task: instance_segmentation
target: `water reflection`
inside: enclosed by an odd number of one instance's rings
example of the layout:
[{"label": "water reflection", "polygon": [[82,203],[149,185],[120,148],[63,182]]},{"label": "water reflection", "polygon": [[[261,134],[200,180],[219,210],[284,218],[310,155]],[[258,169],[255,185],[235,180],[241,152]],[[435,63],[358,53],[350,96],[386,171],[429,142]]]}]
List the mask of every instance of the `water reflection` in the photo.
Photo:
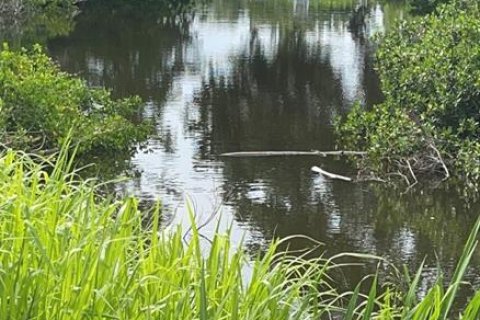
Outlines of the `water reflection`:
[{"label": "water reflection", "polygon": [[96,5],[84,7],[81,15],[77,18],[75,30],[66,37],[59,37],[49,42],[48,48],[60,64],[68,71],[76,73],[85,78],[93,86],[104,86],[111,89],[115,96],[139,95],[146,100],[159,104],[164,102],[165,98],[171,87],[172,79],[175,73],[181,71],[184,65],[183,54],[184,45],[188,44],[189,40],[188,28],[190,19],[188,15],[165,18],[159,15],[159,11],[147,11],[141,7],[126,7],[121,9],[109,0]]},{"label": "water reflection", "polygon": [[44,44],[50,39],[57,37],[66,35],[75,28],[74,18],[78,12],[77,8],[73,6],[65,4],[66,5],[47,4],[37,9],[27,7],[22,9],[15,8],[15,2],[10,2],[0,3],[0,43],[7,42],[11,48],[30,47],[34,44]]},{"label": "water reflection", "polygon": [[[138,94],[147,101],[145,116],[155,119],[159,134],[148,142],[148,152],[139,151],[130,163],[139,173],[127,182],[116,186],[118,192],[137,194],[146,201],[161,198],[171,218],[185,222],[185,193],[192,198],[200,223],[214,218],[233,228],[233,236],[238,240],[246,233],[247,246],[256,249],[275,236],[304,234],[324,242],[327,252],[356,251],[383,255],[396,262],[418,265],[425,255],[429,255],[428,266],[435,266],[435,253],[450,272],[474,217],[467,213],[478,208],[474,205],[468,207],[446,190],[433,193],[402,195],[400,190],[387,190],[382,186],[331,181],[311,174],[309,167],[320,164],[334,172],[352,174],[352,168],[338,159],[295,158],[257,159],[225,159],[218,157],[221,152],[239,150],[334,149],[335,145],[331,125],[334,117],[347,111],[355,99],[370,105],[382,99],[372,65],[373,44],[368,39],[375,32],[388,28],[393,18],[402,16],[401,6],[394,1],[381,4],[374,1],[318,1],[294,0],[236,1],[213,1],[180,19],[166,19],[157,12],[140,10],[134,15],[103,6],[87,8],[77,19],[75,30],[68,36],[49,42],[49,50],[65,69],[82,75],[93,85],[106,85],[118,96]],[[292,248],[300,248],[309,244],[299,239],[290,244]],[[213,222],[202,230],[208,234],[215,226]],[[352,272],[350,279],[357,279],[360,273]]]}]

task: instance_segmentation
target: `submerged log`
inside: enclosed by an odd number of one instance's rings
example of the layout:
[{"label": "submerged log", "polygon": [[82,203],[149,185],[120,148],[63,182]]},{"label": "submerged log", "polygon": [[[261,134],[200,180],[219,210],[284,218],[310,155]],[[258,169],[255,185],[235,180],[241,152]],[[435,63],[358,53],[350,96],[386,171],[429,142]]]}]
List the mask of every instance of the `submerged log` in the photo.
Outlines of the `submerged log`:
[{"label": "submerged log", "polygon": [[311,169],[311,171],[321,174],[331,179],[336,179],[345,181],[350,182],[354,181],[353,180],[352,178],[336,174],[331,173],[324,170],[319,167],[315,166],[314,165]]},{"label": "submerged log", "polygon": [[323,151],[314,150],[310,151],[254,151],[234,152],[224,153],[219,156],[226,157],[265,157],[288,156],[318,156],[322,157],[333,156],[348,156],[352,155],[357,156],[362,156],[366,155],[366,152],[356,151]]}]

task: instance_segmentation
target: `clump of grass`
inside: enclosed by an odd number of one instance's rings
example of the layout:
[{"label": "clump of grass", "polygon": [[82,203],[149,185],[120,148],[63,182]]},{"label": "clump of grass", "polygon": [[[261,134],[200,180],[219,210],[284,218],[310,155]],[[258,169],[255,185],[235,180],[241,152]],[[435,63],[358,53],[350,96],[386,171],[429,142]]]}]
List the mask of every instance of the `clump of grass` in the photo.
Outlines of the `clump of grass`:
[{"label": "clump of grass", "polygon": [[[277,319],[450,319],[452,304],[476,245],[476,238],[480,225],[480,220],[475,225],[450,285],[445,289],[441,278],[422,300],[418,300],[417,291],[423,265],[409,282],[411,287],[405,293],[391,285],[379,291],[377,275],[370,277],[371,287],[368,293],[362,295],[360,283],[353,292],[340,294],[334,288],[328,271],[339,266],[332,263],[332,259],[309,259],[278,252],[279,241],[273,242],[263,254],[252,259],[240,248],[232,248],[228,232],[214,235],[207,249],[200,245],[200,234],[192,219],[193,226],[188,242],[179,226],[169,231],[159,229],[160,208],[152,212],[151,224],[146,229],[135,198],[128,198],[118,201],[97,195],[95,183],[91,181],[80,181],[72,170],[65,151],[54,166],[45,159],[38,161],[22,153],[7,151],[0,159],[0,319]],[[480,306],[480,293],[476,293],[462,314],[465,319],[478,319]]]},{"label": "clump of grass", "polygon": [[249,280],[243,273],[250,259],[242,249],[232,250],[228,233],[214,235],[207,253],[200,247],[200,235],[194,226],[189,240],[185,242],[183,232],[178,228],[170,232],[159,230],[160,209],[154,210],[152,225],[145,230],[135,198],[127,198],[120,201],[99,197],[92,182],[79,182],[73,173],[69,173],[65,155],[60,156],[59,161],[50,174],[36,161],[21,153],[7,152],[0,161],[0,319],[270,319],[300,319],[330,311],[329,305],[334,297],[332,288],[320,292],[319,287],[328,288],[326,273],[329,264],[276,254],[277,244],[272,244],[265,254],[251,262],[251,275]]}]

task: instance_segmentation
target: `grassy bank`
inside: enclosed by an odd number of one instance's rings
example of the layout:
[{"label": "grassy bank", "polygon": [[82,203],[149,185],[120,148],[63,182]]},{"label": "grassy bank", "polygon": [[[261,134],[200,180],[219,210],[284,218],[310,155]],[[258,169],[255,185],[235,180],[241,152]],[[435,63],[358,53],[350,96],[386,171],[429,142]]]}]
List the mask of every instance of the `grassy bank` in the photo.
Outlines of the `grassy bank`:
[{"label": "grassy bank", "polygon": [[[320,258],[309,260],[277,252],[279,242],[275,242],[260,256],[251,258],[241,249],[232,249],[228,233],[215,235],[208,246],[200,246],[200,234],[195,227],[186,235],[179,227],[164,231],[159,228],[160,212],[158,208],[149,213],[149,220],[137,208],[137,200],[133,198],[118,200],[99,196],[94,182],[79,180],[69,167],[66,154],[60,154],[54,167],[46,160],[34,160],[22,153],[8,151],[0,157],[0,291],[0,319],[318,319],[332,315],[345,319],[450,319],[452,304],[476,245],[476,238],[480,224],[476,224],[450,285],[445,288],[441,279],[418,301],[417,286],[421,280],[421,267],[416,275],[404,279],[410,284],[405,292],[392,285],[380,287],[376,276],[368,277],[372,288],[362,296],[360,286],[352,293],[340,293],[335,290],[334,281],[328,276],[333,268],[339,268],[331,261]],[[465,319],[476,319],[480,305],[480,294],[476,294],[463,313]]]},{"label": "grassy bank", "polygon": [[[78,182],[73,174],[66,172],[65,158],[61,157],[55,169],[49,174],[24,155],[9,151],[0,161],[0,301],[0,319],[216,319],[271,319],[300,318],[310,313],[316,314],[320,295],[315,286],[322,283],[326,265],[318,264],[305,265],[286,258],[274,265],[276,245],[272,246],[267,253],[252,264],[252,280],[247,282],[242,272],[248,261],[244,251],[231,251],[228,234],[214,236],[209,250],[204,257],[200,250],[198,233],[194,230],[184,243],[184,233],[179,229],[161,232],[158,228],[159,210],[152,211],[152,223],[146,231],[135,199],[131,198],[115,201],[97,196],[91,182]],[[296,277],[301,268],[306,278]]]}]

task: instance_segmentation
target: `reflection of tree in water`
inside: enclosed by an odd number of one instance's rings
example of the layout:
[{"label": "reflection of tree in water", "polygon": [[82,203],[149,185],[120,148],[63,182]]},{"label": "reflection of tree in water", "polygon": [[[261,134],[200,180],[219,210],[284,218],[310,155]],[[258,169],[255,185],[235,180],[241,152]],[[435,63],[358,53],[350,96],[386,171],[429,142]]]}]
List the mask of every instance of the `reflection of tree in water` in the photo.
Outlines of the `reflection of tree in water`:
[{"label": "reflection of tree in water", "polygon": [[[275,237],[284,237],[299,234],[308,236],[327,244],[319,252],[326,250],[327,255],[343,252],[360,252],[376,254],[384,257],[398,266],[406,264],[414,271],[427,256],[424,286],[432,283],[436,276],[437,259],[442,267],[447,279],[452,275],[471,227],[477,218],[472,212],[478,212],[480,208],[478,204],[467,206],[456,198],[448,196],[448,191],[442,190],[402,195],[402,190],[388,189],[384,186],[371,187],[335,181],[326,181],[319,177],[312,177],[307,168],[316,160],[305,160],[301,161],[281,159],[261,162],[256,159],[226,161],[224,172],[228,181],[224,186],[227,196],[227,205],[235,206],[235,217],[240,224],[247,226],[256,234],[261,234],[263,239],[269,240]],[[354,284],[364,275],[373,271],[375,266],[374,262],[367,269],[357,268],[348,269],[347,282]],[[294,239],[288,242],[289,249],[296,250],[313,246],[310,241],[303,239]],[[477,283],[479,270],[475,267],[470,267],[467,278]],[[478,253],[474,258],[473,266],[477,265],[480,260]],[[326,163],[325,166],[334,167],[336,164]]]},{"label": "reflection of tree in water", "polygon": [[74,27],[74,17],[78,12],[75,6],[66,4],[62,6],[54,4],[50,4],[39,8],[33,8],[27,7],[17,12],[8,10],[0,14],[0,43],[5,42],[9,43],[13,48],[28,47],[34,44],[44,44],[50,39],[55,37],[67,35]]},{"label": "reflection of tree in water", "polygon": [[[110,89],[115,97],[139,95],[146,103],[144,116],[158,121],[161,114],[160,110],[171,88],[174,74],[183,68],[183,46],[189,42],[188,34],[191,16],[184,14],[165,17],[162,8],[151,5],[133,5],[123,4],[116,1],[105,0],[88,2],[82,8],[82,13],[77,17],[75,30],[65,37],[59,37],[49,42],[48,47],[49,52],[64,70],[78,74],[93,86],[101,86]],[[132,169],[130,161],[132,154],[108,154],[92,160],[96,165],[86,174],[96,171],[104,178],[110,179],[125,171],[132,179],[139,174]],[[160,142],[166,146],[171,145],[173,139],[163,132],[158,134],[164,138]]]},{"label": "reflection of tree in water", "polygon": [[[200,158],[209,158],[227,150],[306,148],[329,149],[333,144],[331,125],[334,116],[346,111],[350,107],[352,95],[362,95],[362,99],[368,104],[379,101],[380,97],[377,77],[373,71],[370,44],[354,33],[355,26],[351,26],[350,13],[323,15],[308,19],[291,16],[291,3],[279,2],[288,6],[289,10],[280,6],[269,8],[267,4],[254,2],[250,5],[250,38],[243,54],[236,56],[228,76],[211,66],[208,79],[204,79],[203,88],[197,96],[196,102],[199,107],[200,118],[189,123],[190,128],[201,132],[200,151]],[[351,70],[346,62],[343,66],[341,55],[345,53],[329,47],[337,34],[343,36],[348,41],[353,41],[348,53],[352,58],[353,67],[359,70]],[[359,83],[345,81],[344,77],[354,77],[353,74],[358,74]],[[265,30],[270,30],[270,34],[265,40]],[[323,35],[331,38],[326,42],[322,39]],[[347,70],[340,70],[344,65]]]},{"label": "reflection of tree in water", "polygon": [[196,100],[200,115],[196,122],[190,124],[191,128],[202,133],[200,144],[201,158],[209,158],[216,154],[230,150],[304,148],[320,147],[331,144],[331,135],[326,126],[331,122],[332,114],[337,113],[338,106],[342,104],[341,90],[328,63],[323,62],[319,51],[320,47],[310,47],[305,40],[304,33],[294,30],[280,40],[276,49],[277,53],[271,58],[266,56],[257,37],[257,29],[251,31],[250,48],[236,58],[230,75],[217,77],[215,69],[211,68],[209,79],[206,79]]},{"label": "reflection of tree in water", "polygon": [[49,43],[49,50],[65,69],[72,72],[82,72],[81,76],[85,77],[92,85],[104,86],[113,90],[115,96],[139,95],[146,100],[150,100],[156,104],[161,104],[170,88],[174,71],[183,67],[182,54],[182,49],[188,35],[189,20],[188,15],[164,17],[161,12],[149,7],[139,6],[119,6],[113,1],[94,2],[90,5],[87,4],[82,13],[78,18],[75,30],[67,37],[57,39]]},{"label": "reflection of tree in water", "polygon": [[[328,243],[327,251],[331,253],[348,251],[367,252],[383,255],[397,263],[406,263],[416,268],[427,254],[429,267],[435,265],[435,250],[448,275],[454,267],[453,262],[458,256],[474,219],[455,197],[446,196],[447,190],[402,196],[400,191],[324,180],[320,177],[312,177],[309,168],[320,163],[333,172],[347,173],[350,169],[341,162],[315,159],[281,159],[228,159],[224,161],[223,173],[226,181],[224,185],[225,202],[233,207],[238,221],[266,239],[301,234]],[[307,149],[329,149],[334,147],[331,126],[332,117],[345,111],[345,99],[342,94],[342,86],[321,43],[316,45],[306,40],[305,29],[295,27],[284,30],[274,48],[267,52],[264,47],[257,28],[252,25],[248,48],[235,59],[227,76],[211,67],[195,102],[200,114],[198,119],[188,124],[190,129],[198,134],[198,159],[215,159],[220,153],[234,150]],[[376,90],[375,77],[372,73],[367,47],[363,59],[364,76],[361,82],[368,103],[370,94]],[[303,248],[308,243],[299,240],[289,243],[293,249]],[[355,31],[348,29],[348,19],[343,22],[355,40]],[[369,45],[363,40],[358,40],[360,44]]]},{"label": "reflection of tree in water", "polygon": [[[347,105],[342,89],[342,85],[329,60],[330,53],[321,44],[307,41],[306,30],[293,24],[292,28],[282,29],[276,46],[267,53],[263,46],[256,26],[251,27],[249,46],[240,57],[236,57],[229,75],[218,76],[214,68],[210,68],[210,77],[205,80],[196,100],[200,115],[197,121],[189,122],[189,128],[199,134],[198,147],[200,159],[212,159],[222,152],[238,150],[306,150],[313,149],[326,150],[335,148],[331,124],[334,116],[343,113]],[[250,219],[263,221],[261,228],[268,239],[272,236],[273,230],[280,227],[277,223],[283,215],[291,233],[305,233],[305,220],[315,219],[324,210],[312,196],[312,180],[308,170],[313,165],[318,165],[317,159],[280,159],[266,160],[254,159],[238,161],[225,161],[224,174],[226,181],[226,194],[233,194],[233,199],[228,199],[238,210],[239,220],[244,213]],[[341,203],[343,198],[349,198],[348,192],[330,192],[335,199],[325,199],[327,207],[336,207],[336,197]],[[320,240],[329,227],[319,220],[317,233],[311,235]],[[333,161],[330,166],[333,170],[341,172],[347,169]],[[366,85],[361,89],[367,92],[376,89],[376,83],[371,86]],[[372,73],[367,68],[363,73]],[[297,219],[298,223],[288,223]]]},{"label": "reflection of tree in water", "polygon": [[[213,159],[220,153],[233,150],[316,149],[324,150],[334,148],[331,124],[334,116],[344,111],[345,103],[340,82],[328,58],[329,52],[323,52],[322,44],[308,42],[304,25],[291,23],[288,28],[277,30],[280,34],[278,41],[269,55],[264,48],[257,27],[252,26],[248,48],[234,62],[229,75],[218,77],[214,68],[210,68],[210,77],[205,80],[196,100],[200,115],[198,120],[189,124],[191,129],[199,133],[199,159]],[[312,205],[312,182],[308,170],[315,160],[294,159],[288,162],[284,159],[262,160],[225,161],[224,174],[228,182],[225,186],[231,198],[225,199],[235,205],[239,221],[260,227],[266,238],[272,238],[274,228],[282,228],[278,222],[284,220],[292,233],[305,233],[305,221],[318,216],[320,208]],[[318,223],[319,227],[313,237],[318,238],[326,232],[326,223]]]}]

